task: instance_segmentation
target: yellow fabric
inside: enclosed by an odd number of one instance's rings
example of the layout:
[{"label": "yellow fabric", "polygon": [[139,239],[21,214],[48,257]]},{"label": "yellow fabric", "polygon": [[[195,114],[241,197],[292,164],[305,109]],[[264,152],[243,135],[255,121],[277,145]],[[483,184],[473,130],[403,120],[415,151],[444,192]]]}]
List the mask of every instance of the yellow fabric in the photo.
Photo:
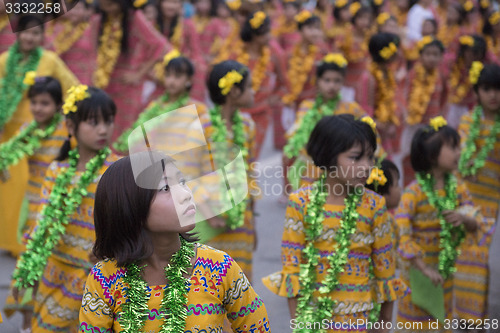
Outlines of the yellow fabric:
[{"label": "yellow fabric", "polygon": [[[269,321],[264,303],[255,292],[240,268],[228,254],[205,245],[198,244],[195,262],[188,287],[187,300],[187,316],[184,332],[222,332],[224,318],[228,318],[235,332],[270,332]],[[116,267],[116,262],[112,260],[104,260],[95,265],[88,277],[84,293],[82,305],[80,312],[80,332],[84,333],[95,332],[118,332],[123,331],[116,317],[123,311],[121,305],[127,302],[127,284],[122,280],[126,269]],[[143,332],[158,332],[163,322],[163,317],[160,311],[160,305],[168,285],[149,286],[147,290],[149,297],[148,301],[149,317],[144,324]]]},{"label": "yellow fabric", "polygon": [[[356,232],[352,235],[350,249],[345,269],[338,277],[339,284],[335,291],[326,296],[337,301],[332,313],[342,322],[349,315],[357,314],[361,316],[363,312],[370,311],[373,307],[373,302],[383,303],[393,301],[409,293],[409,288],[399,279],[395,277],[395,260],[392,249],[394,243],[392,222],[387,220],[387,212],[384,198],[372,191],[366,190],[361,199],[357,209],[360,216],[357,222]],[[300,264],[305,263],[301,253],[307,244],[305,237],[304,223],[311,190],[306,187],[291,194],[286,212],[284,231],[282,239],[281,254],[283,267],[281,271],[263,278],[264,285],[270,290],[277,295],[290,298],[300,296],[299,278]],[[323,232],[318,238],[314,245],[319,250],[320,256],[316,269],[318,288],[322,285],[329,267],[328,256],[332,254],[337,244],[335,240],[336,235],[340,228],[344,205],[325,204],[322,212],[325,217],[323,224]],[[373,261],[375,280],[370,280],[369,268]],[[320,294],[315,293],[316,298]]]},{"label": "yellow fabric", "polygon": [[[9,251],[17,256],[23,249],[22,245],[17,242],[17,229],[19,216],[19,212],[23,198],[27,188],[28,178],[28,166],[25,158],[17,165],[9,169],[10,179],[4,183],[0,183],[0,211],[2,212],[0,222],[3,227],[3,231],[0,235],[0,248]],[[57,55],[51,51],[43,50],[42,56],[36,71],[37,76],[51,76],[59,80],[65,93],[72,85],[79,84],[76,78]],[[24,95],[11,119],[5,125],[1,134],[0,142],[8,141],[20,128],[24,124],[32,120],[32,116],[30,110],[29,100],[25,91]],[[5,52],[0,55],[0,78],[4,77],[6,73],[6,64],[8,52]]]}]

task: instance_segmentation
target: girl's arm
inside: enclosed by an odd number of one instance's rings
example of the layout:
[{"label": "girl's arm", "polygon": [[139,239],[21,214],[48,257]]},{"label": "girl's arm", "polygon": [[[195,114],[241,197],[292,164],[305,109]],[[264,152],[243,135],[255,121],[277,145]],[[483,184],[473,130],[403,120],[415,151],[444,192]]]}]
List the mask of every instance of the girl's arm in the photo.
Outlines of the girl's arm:
[{"label": "girl's arm", "polygon": [[298,297],[287,298],[288,302],[288,305],[291,318],[291,319],[295,319],[296,317],[296,310],[298,301]]}]

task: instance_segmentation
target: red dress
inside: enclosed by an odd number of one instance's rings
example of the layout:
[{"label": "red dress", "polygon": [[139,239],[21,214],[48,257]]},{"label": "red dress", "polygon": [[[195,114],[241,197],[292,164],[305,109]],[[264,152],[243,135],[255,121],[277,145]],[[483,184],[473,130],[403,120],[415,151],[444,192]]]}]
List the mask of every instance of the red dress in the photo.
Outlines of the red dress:
[{"label": "red dress", "polygon": [[16,41],[16,34],[12,32],[10,25],[10,23],[7,18],[6,14],[0,14],[0,53],[7,51],[10,46]]}]

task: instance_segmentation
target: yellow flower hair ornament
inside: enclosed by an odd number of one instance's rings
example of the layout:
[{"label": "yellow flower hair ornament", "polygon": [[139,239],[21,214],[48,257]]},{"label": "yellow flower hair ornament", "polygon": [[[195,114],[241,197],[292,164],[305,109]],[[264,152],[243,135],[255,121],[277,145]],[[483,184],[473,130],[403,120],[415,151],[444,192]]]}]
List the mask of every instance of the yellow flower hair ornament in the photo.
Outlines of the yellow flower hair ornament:
[{"label": "yellow flower hair ornament", "polygon": [[36,72],[34,71],[27,71],[23,80],[23,84],[30,86],[34,84],[35,82],[36,76]]},{"label": "yellow flower hair ornament", "polygon": [[252,18],[249,21],[251,27],[255,30],[261,27],[265,20],[267,16],[266,15],[263,11],[258,11],[254,13]]},{"label": "yellow flower hair ornament", "polygon": [[465,36],[461,36],[459,39],[460,44],[462,45],[466,45],[472,47],[474,46],[474,38],[472,36],[466,35]]},{"label": "yellow flower hair ornament", "polygon": [[349,1],[347,0],[337,0],[334,5],[337,8],[341,8],[346,6],[347,4],[348,6]]},{"label": "yellow flower hair ornament", "polygon": [[347,67],[348,63],[347,61],[341,53],[329,53],[323,58],[322,62],[325,63],[333,63],[337,65],[338,67],[343,68]]},{"label": "yellow flower hair ornament", "polygon": [[447,124],[447,122],[445,118],[441,116],[438,116],[431,119],[430,118],[429,124],[436,132],[439,131],[440,128],[446,126]]},{"label": "yellow flower hair ornament", "polygon": [[218,81],[218,85],[221,90],[221,94],[225,96],[228,95],[234,85],[241,82],[244,76],[235,70],[233,70],[229,72]]},{"label": "yellow flower hair ornament", "polygon": [[163,59],[163,65],[166,66],[167,66],[172,59],[177,58],[181,56],[181,54],[177,49],[173,49],[173,50],[166,54]]},{"label": "yellow flower hair ornament", "polygon": [[232,11],[236,11],[240,8],[242,4],[241,0],[226,0],[226,4]]},{"label": "yellow flower hair ornament", "polygon": [[496,11],[491,14],[488,20],[491,25],[495,25],[499,23],[500,21],[500,12]]},{"label": "yellow flower hair ornament", "polygon": [[420,52],[425,46],[426,46],[431,43],[435,40],[432,36],[425,36],[417,42],[417,47]]},{"label": "yellow flower hair ornament", "polygon": [[380,56],[384,59],[387,60],[391,58],[398,50],[398,48],[394,42],[390,42],[388,46],[384,47],[383,49],[379,51]]},{"label": "yellow flower hair ornament", "polygon": [[62,108],[63,110],[63,114],[67,115],[71,112],[77,112],[77,108],[76,103],[90,97],[90,95],[88,92],[88,86],[86,85],[77,85],[79,86],[74,86],[69,89],[68,91],[68,95]]},{"label": "yellow flower hair ornament", "polygon": [[370,175],[366,182],[369,185],[375,183],[378,185],[384,186],[387,182],[387,179],[382,169],[381,169],[377,167],[373,167],[371,171]]},{"label": "yellow flower hair ornament", "polygon": [[381,6],[384,2],[384,0],[374,0],[373,3],[377,6]]},{"label": "yellow flower hair ornament", "polygon": [[384,12],[378,15],[376,19],[377,24],[380,26],[384,25],[391,17],[390,13]]},{"label": "yellow flower hair ornament", "polygon": [[303,10],[298,14],[297,14],[294,18],[297,23],[303,23],[307,20],[311,18],[313,16],[311,12],[307,10]]},{"label": "yellow flower hair ornament", "polygon": [[372,129],[376,134],[376,124],[374,120],[370,117],[369,116],[365,116],[360,119],[363,122],[367,123]]},{"label": "yellow flower hair ornament", "polygon": [[360,3],[358,2],[353,2],[349,7],[349,11],[351,15],[351,16],[355,16],[356,14],[361,8],[362,7]]},{"label": "yellow flower hair ornament", "polygon": [[463,7],[466,12],[470,12],[474,7],[474,5],[472,1],[469,0],[467,1],[463,4]]},{"label": "yellow flower hair ornament", "polygon": [[481,62],[477,61],[474,61],[471,66],[470,70],[469,71],[469,80],[471,84],[475,85],[478,81],[480,75],[484,67],[484,66]]},{"label": "yellow flower hair ornament", "polygon": [[133,6],[136,8],[140,8],[146,4],[148,0],[136,0],[133,2]]},{"label": "yellow flower hair ornament", "polygon": [[491,3],[489,0],[481,0],[480,2],[480,6],[484,9],[486,9],[490,7]]}]

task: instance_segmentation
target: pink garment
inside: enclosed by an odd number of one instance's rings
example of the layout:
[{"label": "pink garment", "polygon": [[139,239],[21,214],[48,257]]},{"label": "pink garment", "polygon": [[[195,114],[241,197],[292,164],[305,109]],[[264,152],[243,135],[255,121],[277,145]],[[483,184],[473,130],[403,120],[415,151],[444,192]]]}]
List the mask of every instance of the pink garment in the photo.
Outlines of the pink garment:
[{"label": "pink garment", "polygon": [[1,31],[0,29],[0,54],[8,50],[8,49],[16,40],[16,34],[13,33],[11,29],[9,22]]}]

